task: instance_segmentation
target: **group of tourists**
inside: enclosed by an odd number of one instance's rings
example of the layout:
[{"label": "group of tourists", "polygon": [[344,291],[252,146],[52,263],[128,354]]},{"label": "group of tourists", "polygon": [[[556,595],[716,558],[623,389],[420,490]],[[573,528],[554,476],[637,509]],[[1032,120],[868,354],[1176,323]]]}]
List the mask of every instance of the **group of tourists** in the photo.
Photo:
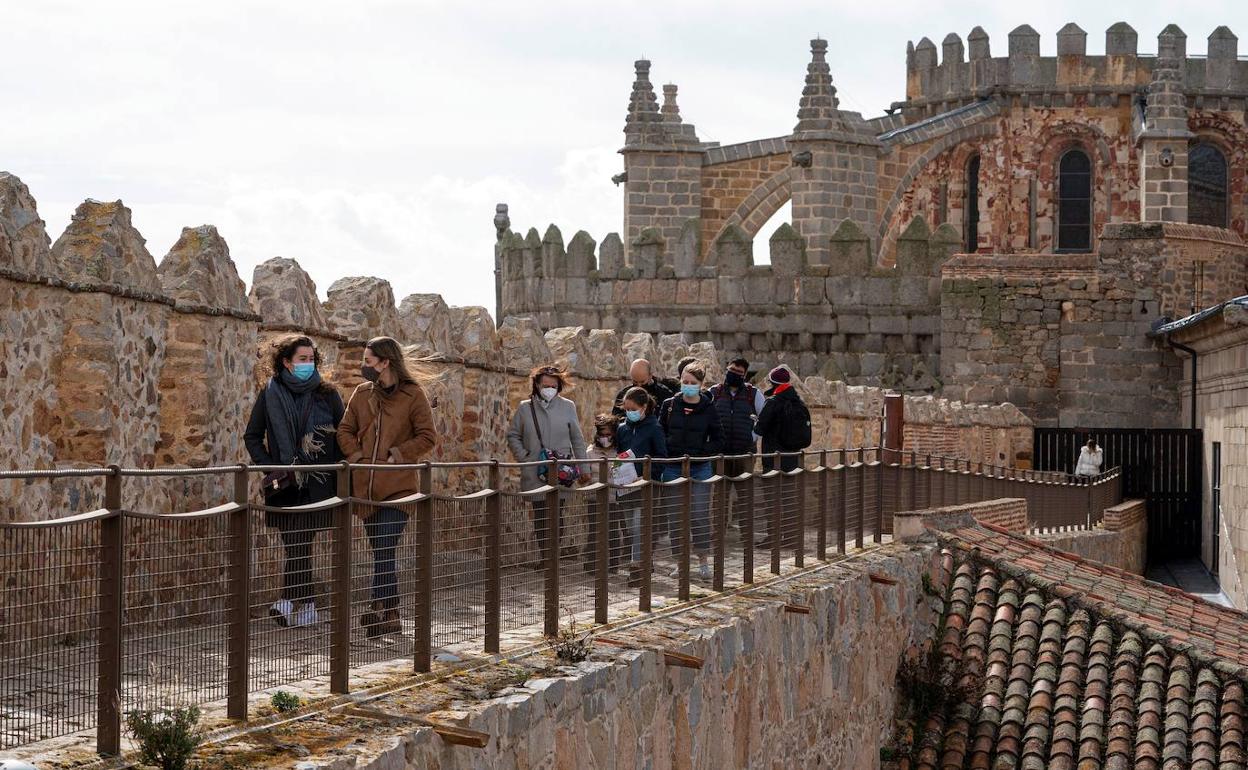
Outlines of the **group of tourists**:
[{"label": "group of tourists", "polygon": [[[508,447],[520,467],[522,492],[550,485],[563,494],[594,479],[592,459],[610,461],[609,566],[613,572],[627,570],[629,585],[641,584],[641,490],[635,482],[647,473],[655,483],[689,479],[691,551],[697,558],[697,578],[710,580],[710,486],[703,483],[716,472],[711,458],[724,456],[723,474],[735,478],[753,472],[761,444],[764,470],[771,470],[774,455],[781,452],[780,469],[790,471],[799,467],[800,451],[811,444],[810,414],[791,384],[791,372],[783,366],[770,370],[765,390],[748,383],[749,361],[737,357],[727,363],[722,382],[708,387],[705,365],[691,357],[680,360],[675,381],[656,378],[649,362],[638,358],[629,369],[631,384],[620,390],[609,410],[595,416],[593,442],[584,438],[576,404],[564,395],[568,376],[555,365],[532,370],[529,397],[519,402],[507,433]],[[339,493],[335,471],[300,471],[300,466],[328,465],[346,461],[364,466],[352,469],[352,490],[373,557],[371,604],[359,619],[369,639],[400,632],[396,550],[409,518],[401,502],[417,493],[416,475],[410,468],[389,470],[380,465],[419,463],[437,444],[429,400],[405,363],[401,346],[391,337],[376,337],[365,344],[360,376],[364,379],[344,404],[336,389],[321,378],[322,358],[312,338],[291,334],[275,342],[270,362],[273,375],[257,395],[243,439],[253,464],[289,467],[264,475],[265,524],[278,532],[285,552],[281,595],[268,611],[274,622],[283,627],[311,626],[319,621],[311,548],[317,532],[331,527],[331,506],[316,506]],[[668,538],[674,555],[681,549],[680,485],[658,486],[651,547]],[[538,568],[550,546],[551,519],[545,494],[530,497]],[[592,554],[568,549],[559,556],[580,559],[592,570]],[[748,515],[737,498],[730,509],[737,521]],[[761,548],[771,544],[768,535],[756,528]]]},{"label": "group of tourists", "polygon": [[[562,395],[567,383],[563,372],[552,366],[539,367],[531,373],[531,396],[518,404],[507,435],[513,458],[524,464],[521,489],[532,490],[548,484],[566,489],[592,480],[592,460],[610,460],[608,565],[611,572],[627,569],[630,587],[642,582],[641,490],[634,483],[648,472],[650,481],[659,482],[651,532],[652,549],[667,536],[673,555],[682,556],[682,523],[678,511],[684,490],[667,482],[688,479],[691,555],[697,558],[697,578],[711,580],[710,485],[703,483],[715,474],[713,458],[723,457],[725,476],[738,477],[751,473],[761,444],[764,471],[772,469],[774,455],[780,453],[780,470],[791,471],[800,465],[800,451],[811,444],[810,413],[792,385],[791,371],[777,366],[768,375],[768,389],[762,390],[748,382],[749,361],[738,357],[728,362],[722,382],[709,387],[703,363],[689,357],[679,362],[676,381],[656,379],[649,361],[636,359],[630,367],[631,384],[618,392],[610,411],[595,415],[593,443],[585,441],[575,402]],[[532,500],[535,537],[539,555],[548,553],[550,521],[544,496]],[[771,546],[762,517],[756,530],[759,547]],[[746,515],[738,495],[731,509],[737,521]],[[588,571],[593,567],[593,553],[580,554]],[[560,552],[561,557],[577,558],[572,548]],[[531,564],[540,570],[544,562],[539,558]]]}]

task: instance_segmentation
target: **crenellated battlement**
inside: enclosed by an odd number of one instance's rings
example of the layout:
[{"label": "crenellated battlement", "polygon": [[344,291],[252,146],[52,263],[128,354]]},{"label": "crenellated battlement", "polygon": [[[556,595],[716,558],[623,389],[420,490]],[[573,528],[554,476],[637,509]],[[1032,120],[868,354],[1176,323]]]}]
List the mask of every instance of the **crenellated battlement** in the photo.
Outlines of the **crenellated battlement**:
[{"label": "crenellated battlement", "polygon": [[668,242],[656,228],[645,229],[626,248],[618,234],[608,234],[599,247],[584,230],[575,234],[565,249],[562,233],[552,224],[542,236],[533,228],[524,235],[505,230],[498,246],[502,318],[531,317],[544,329],[578,325],[709,339],[720,349],[740,351],[761,368],[786,360],[802,370],[854,383],[883,381],[892,386],[922,391],[937,387],[940,266],[960,245],[960,235],[948,225],[933,229],[920,217],[898,236],[895,265],[878,266],[869,234],[848,218],[822,243],[826,261],[811,260],[805,240],[791,224],[781,225],[767,242],[769,260],[756,264],[753,239],[737,224],[728,224],[704,251],[696,221],[687,222],[676,239]]},{"label": "crenellated battlement", "polygon": [[[906,101],[892,105],[920,115],[926,109],[941,111],[951,105],[996,94],[1018,95],[1026,99],[1055,100],[1058,107],[1077,94],[1087,94],[1092,102],[1110,106],[1120,97],[1137,93],[1149,84],[1158,56],[1139,52],[1137,32],[1126,22],[1115,23],[1105,31],[1103,54],[1088,54],[1087,33],[1075,23],[1068,23],[1056,33],[1056,56],[1041,56],[1041,35],[1029,25],[1021,25],[1009,33],[1005,56],[993,56],[989,35],[979,26],[967,35],[966,46],[956,32],[943,37],[940,50],[927,36],[906,46]],[[1183,90],[1190,100],[1219,102],[1230,101],[1236,105],[1220,109],[1242,109],[1248,95],[1248,58],[1239,58],[1237,36],[1224,25],[1209,34],[1206,56],[1187,55],[1185,33],[1173,23],[1160,32],[1158,51],[1165,45],[1163,38],[1176,40]]]}]

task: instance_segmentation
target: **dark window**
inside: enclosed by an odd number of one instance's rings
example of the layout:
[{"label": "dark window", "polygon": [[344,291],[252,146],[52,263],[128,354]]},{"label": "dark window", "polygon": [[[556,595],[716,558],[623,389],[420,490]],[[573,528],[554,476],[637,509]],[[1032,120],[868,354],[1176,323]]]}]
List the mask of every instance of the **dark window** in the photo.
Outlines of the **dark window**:
[{"label": "dark window", "polygon": [[1090,158],[1080,149],[1072,149],[1062,155],[1059,162],[1058,172],[1057,251],[1084,252],[1091,250],[1092,179]]},{"label": "dark window", "polygon": [[1197,143],[1190,148],[1188,162],[1188,223],[1227,227],[1227,186],[1228,172],[1226,158],[1217,147],[1209,143]]},{"label": "dark window", "polygon": [[966,169],[965,237],[965,253],[973,253],[977,251],[979,211],[979,198],[978,191],[979,185],[980,155],[976,154],[969,159]]}]

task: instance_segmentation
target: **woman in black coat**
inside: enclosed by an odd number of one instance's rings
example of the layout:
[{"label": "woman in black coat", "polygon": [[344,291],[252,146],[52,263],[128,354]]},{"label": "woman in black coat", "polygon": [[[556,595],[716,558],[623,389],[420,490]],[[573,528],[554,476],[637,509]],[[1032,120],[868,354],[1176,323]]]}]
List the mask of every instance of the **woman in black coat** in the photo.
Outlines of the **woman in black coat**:
[{"label": "woman in black coat", "polygon": [[[258,395],[244,434],[244,444],[254,464],[299,466],[338,463],[342,458],[335,435],[345,409],[339,392],[320,378],[320,355],[310,337],[292,334],[275,342],[272,363],[273,376]],[[285,558],[281,596],[270,608],[270,615],[279,626],[306,626],[318,622],[315,600],[316,591],[311,562],[312,543],[317,532],[331,525],[330,510],[310,512],[266,512],[265,524],[278,530],[284,544]],[[265,475],[265,504],[278,507],[300,506],[320,502],[337,494],[337,475],[334,471],[303,472],[294,468],[290,471]]]}]

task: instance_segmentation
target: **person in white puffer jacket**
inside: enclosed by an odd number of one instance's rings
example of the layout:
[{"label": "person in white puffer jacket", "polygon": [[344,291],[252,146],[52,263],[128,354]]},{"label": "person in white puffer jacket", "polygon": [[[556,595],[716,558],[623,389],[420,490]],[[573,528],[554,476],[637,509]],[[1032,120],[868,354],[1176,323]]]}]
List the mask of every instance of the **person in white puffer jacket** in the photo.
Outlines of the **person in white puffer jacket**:
[{"label": "person in white puffer jacket", "polygon": [[1100,473],[1103,461],[1103,451],[1096,443],[1094,439],[1089,439],[1086,445],[1082,447],[1076,464],[1075,475],[1084,476],[1095,476]]}]

